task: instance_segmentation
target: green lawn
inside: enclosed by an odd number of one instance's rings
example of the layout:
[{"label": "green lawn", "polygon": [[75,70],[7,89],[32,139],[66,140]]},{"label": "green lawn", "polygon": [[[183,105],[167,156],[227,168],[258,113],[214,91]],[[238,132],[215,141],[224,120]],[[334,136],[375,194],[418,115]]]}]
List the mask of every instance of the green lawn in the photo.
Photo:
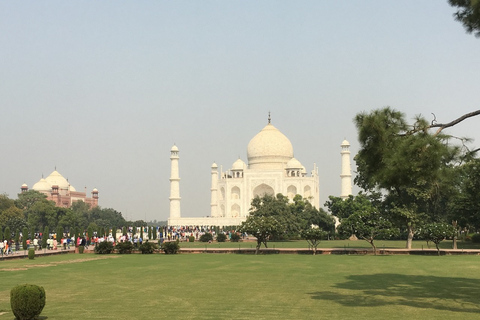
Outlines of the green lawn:
[{"label": "green lawn", "polygon": [[38,258],[31,260],[0,261],[0,315],[0,319],[13,319],[9,303],[9,290],[17,284],[30,283],[43,286],[47,294],[47,303],[42,315],[49,320],[58,319],[403,319],[478,319],[480,315],[480,256],[414,256],[286,255],[188,254],[120,255],[68,254],[59,256]]},{"label": "green lawn", "polygon": [[[238,248],[255,248],[257,242],[249,241],[244,242],[228,242],[220,243],[214,242],[210,244],[201,242],[181,242],[179,246],[187,248]],[[319,248],[371,248],[370,244],[363,240],[349,241],[351,240],[332,240],[330,241],[322,241],[318,247]],[[308,248],[308,243],[304,240],[297,240],[295,241],[269,242],[268,243],[269,248]],[[378,249],[384,248],[405,248],[406,241],[390,240],[378,240],[374,242]],[[412,246],[413,249],[428,249],[426,248],[435,249],[435,244],[430,242],[428,245],[426,241],[414,240]],[[457,241],[457,245],[458,249],[480,249],[480,243]],[[452,241],[447,240],[440,243],[440,249],[452,249]]]}]

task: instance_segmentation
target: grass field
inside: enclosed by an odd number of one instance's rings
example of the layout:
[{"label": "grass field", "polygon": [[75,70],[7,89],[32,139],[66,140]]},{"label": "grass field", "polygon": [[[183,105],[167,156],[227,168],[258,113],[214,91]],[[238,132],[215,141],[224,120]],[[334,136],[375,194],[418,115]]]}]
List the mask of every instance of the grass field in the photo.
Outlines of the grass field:
[{"label": "grass field", "polygon": [[195,254],[165,255],[122,255],[69,254],[58,256],[0,262],[0,320],[13,318],[9,302],[9,290],[17,284],[30,283],[43,286],[47,294],[47,303],[42,315],[47,319],[306,319],[478,319],[480,315],[480,256],[417,256],[275,255]]}]

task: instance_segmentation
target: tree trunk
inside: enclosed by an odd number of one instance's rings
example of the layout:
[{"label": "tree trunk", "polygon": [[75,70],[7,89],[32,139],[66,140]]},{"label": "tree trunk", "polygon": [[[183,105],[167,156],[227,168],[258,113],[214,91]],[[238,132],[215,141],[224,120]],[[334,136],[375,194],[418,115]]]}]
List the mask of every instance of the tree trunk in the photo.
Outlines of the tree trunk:
[{"label": "tree trunk", "polygon": [[374,255],[378,254],[377,253],[376,246],[375,246],[373,241],[374,240],[368,242],[371,244],[371,245],[373,249]]},{"label": "tree trunk", "polygon": [[261,245],[261,241],[257,241],[257,243],[255,255],[256,255],[260,252],[259,251]]},{"label": "tree trunk", "polygon": [[317,246],[316,248],[314,245],[313,250],[313,255],[316,255]]},{"label": "tree trunk", "polygon": [[453,249],[456,250],[457,250],[457,237],[458,236],[454,235],[453,240]]},{"label": "tree trunk", "polygon": [[407,249],[411,249],[412,247],[412,242],[414,235],[414,231],[412,227],[410,226],[408,226],[408,235],[407,239],[406,246]]},{"label": "tree trunk", "polygon": [[437,255],[440,255],[440,251],[438,245],[438,243],[435,243],[437,251]]}]

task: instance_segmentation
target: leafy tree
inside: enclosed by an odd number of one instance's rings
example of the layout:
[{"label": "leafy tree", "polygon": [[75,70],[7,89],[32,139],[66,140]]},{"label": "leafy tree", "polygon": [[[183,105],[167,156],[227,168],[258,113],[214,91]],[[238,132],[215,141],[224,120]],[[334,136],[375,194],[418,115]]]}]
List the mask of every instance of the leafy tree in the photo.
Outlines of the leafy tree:
[{"label": "leafy tree", "polygon": [[313,249],[313,255],[316,255],[318,245],[319,245],[321,240],[325,238],[327,234],[328,233],[319,228],[308,228],[310,229],[303,230],[302,233],[302,238],[306,240]]},{"label": "leafy tree", "polygon": [[449,0],[450,5],[459,9],[454,15],[456,20],[462,22],[468,34],[469,33],[474,33],[476,37],[480,37],[480,0]]},{"label": "leafy tree", "polygon": [[3,230],[0,226],[0,241],[3,241],[4,239],[4,235]]},{"label": "leafy tree", "polygon": [[398,229],[394,227],[392,223],[377,211],[379,210],[372,205],[364,208],[362,211],[357,211],[350,215],[348,218],[342,219],[340,226],[338,228],[339,232],[347,236],[353,234],[362,239],[366,240],[372,247],[375,255],[376,255],[376,247],[374,243],[375,239],[380,237],[385,239],[397,234],[398,233]]},{"label": "leafy tree", "polygon": [[92,226],[90,224],[87,230],[88,240],[88,245],[90,244],[94,235],[94,230]]},{"label": "leafy tree", "polygon": [[20,231],[17,229],[16,228],[15,235],[15,239],[14,237],[15,244],[19,244],[20,240]]},{"label": "leafy tree", "polygon": [[152,227],[153,239],[154,240],[158,239],[157,238],[157,229],[156,227]]},{"label": "leafy tree", "polygon": [[56,229],[56,238],[60,246],[61,244],[61,239],[63,239],[64,235],[64,230],[62,226],[60,225],[58,225]]},{"label": "leafy tree", "polygon": [[18,195],[18,199],[16,200],[15,201],[15,205],[20,209],[28,211],[35,203],[39,202],[46,201],[47,196],[44,194],[35,190],[31,189]]},{"label": "leafy tree", "polygon": [[438,245],[442,241],[449,237],[453,236],[456,231],[453,226],[445,223],[432,223],[426,225],[422,227],[420,233],[426,241],[431,241],[435,243],[438,255],[440,255],[440,251]]},{"label": "leafy tree", "polygon": [[105,229],[106,228],[102,227],[100,229],[100,234],[99,235],[100,237],[104,237],[105,235]]},{"label": "leafy tree", "polygon": [[22,233],[22,246],[24,250],[27,250],[28,248],[27,242],[28,236],[28,228],[26,227],[24,227]]},{"label": "leafy tree", "polygon": [[44,249],[47,247],[47,240],[49,237],[49,230],[48,226],[45,226],[44,231],[42,237],[41,247]]},{"label": "leafy tree", "polygon": [[12,237],[11,230],[8,226],[4,229],[4,239],[7,239],[5,240],[10,241]]},{"label": "leafy tree", "polygon": [[239,228],[239,232],[250,234],[257,238],[257,243],[256,250],[255,254],[258,254],[262,243],[264,244],[265,248],[267,248],[267,241],[272,238],[277,236],[284,231],[284,227],[281,223],[277,221],[276,217],[272,216],[254,215],[251,214],[242,224]]},{"label": "leafy tree", "polygon": [[140,237],[142,240],[143,241],[144,240],[143,231],[143,227],[141,227],[140,230]]},{"label": "leafy tree", "polygon": [[[23,211],[13,205],[10,205],[12,206],[7,207],[2,210],[0,210],[0,228],[8,226],[12,229],[17,229],[15,228],[19,226],[17,225],[22,225],[22,228],[26,223],[24,217]],[[5,206],[5,203],[0,203],[0,205]],[[2,196],[0,196],[1,200]],[[12,203],[13,204],[13,200]]]},{"label": "leafy tree", "polygon": [[[434,123],[430,124],[420,116],[416,117],[412,126],[407,123],[404,114],[388,107],[383,109],[375,110],[370,113],[359,113],[355,118],[361,148],[355,158],[357,165],[357,176],[354,182],[365,190],[379,190],[385,193],[385,204],[390,214],[398,214],[397,219],[408,232],[407,248],[411,248],[411,242],[416,230],[417,222],[427,217],[431,218],[445,213],[445,207],[442,203],[442,197],[446,194],[441,187],[449,184],[444,181],[444,172],[457,161],[460,149],[449,144],[450,136],[442,134],[442,130],[456,124],[452,122],[446,124]],[[438,128],[434,134],[428,131],[433,128]]]}]

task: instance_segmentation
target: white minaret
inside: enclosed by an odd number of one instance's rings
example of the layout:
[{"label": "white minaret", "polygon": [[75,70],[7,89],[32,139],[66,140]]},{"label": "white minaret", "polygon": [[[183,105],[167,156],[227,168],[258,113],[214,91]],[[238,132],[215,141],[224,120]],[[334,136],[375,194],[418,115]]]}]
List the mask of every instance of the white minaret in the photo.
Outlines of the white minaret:
[{"label": "white minaret", "polygon": [[180,199],[181,201],[180,195],[179,184],[180,180],[179,175],[179,151],[175,144],[171,149],[171,166],[170,189],[170,198],[169,196],[170,204],[170,219],[175,218],[181,218],[180,203]]},{"label": "white minaret", "polygon": [[211,179],[212,177],[211,184],[211,217],[217,217],[218,209],[217,197],[218,181],[218,172],[216,163],[213,163],[211,167]]},{"label": "white minaret", "polygon": [[340,177],[341,177],[341,193],[340,197],[343,199],[349,198],[347,197],[352,194],[352,178],[350,160],[350,153],[349,149],[350,145],[348,141],[344,140],[341,145],[341,159],[342,169]]}]

